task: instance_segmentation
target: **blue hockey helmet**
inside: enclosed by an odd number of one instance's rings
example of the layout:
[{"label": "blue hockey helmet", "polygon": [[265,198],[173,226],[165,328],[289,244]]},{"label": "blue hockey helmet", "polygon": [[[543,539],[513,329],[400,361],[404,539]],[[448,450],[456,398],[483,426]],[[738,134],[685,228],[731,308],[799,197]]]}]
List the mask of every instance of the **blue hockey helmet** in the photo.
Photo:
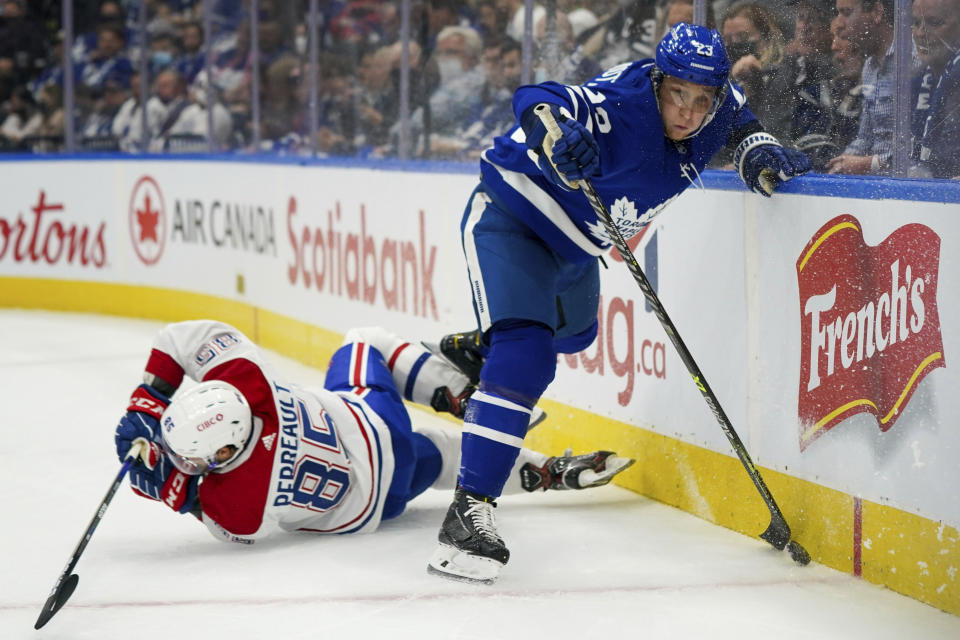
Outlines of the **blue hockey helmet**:
[{"label": "blue hockey helmet", "polygon": [[673,26],[661,40],[656,49],[655,60],[657,68],[665,74],[703,85],[718,87],[724,86],[728,78],[731,66],[720,34],[715,30],[699,25],[680,22]]}]

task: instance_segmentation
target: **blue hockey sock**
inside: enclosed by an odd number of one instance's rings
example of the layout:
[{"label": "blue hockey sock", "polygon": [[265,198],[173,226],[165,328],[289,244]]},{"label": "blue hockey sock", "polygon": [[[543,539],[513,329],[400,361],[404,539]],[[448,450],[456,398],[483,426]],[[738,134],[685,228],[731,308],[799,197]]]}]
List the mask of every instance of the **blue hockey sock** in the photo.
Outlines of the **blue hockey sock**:
[{"label": "blue hockey sock", "polygon": [[531,410],[554,376],[556,363],[552,331],[545,326],[529,322],[511,321],[508,325],[495,327],[491,334],[491,347],[482,371],[479,390],[471,396],[464,421],[459,484],[467,490],[494,498],[499,496],[519,453],[529,422]]}]

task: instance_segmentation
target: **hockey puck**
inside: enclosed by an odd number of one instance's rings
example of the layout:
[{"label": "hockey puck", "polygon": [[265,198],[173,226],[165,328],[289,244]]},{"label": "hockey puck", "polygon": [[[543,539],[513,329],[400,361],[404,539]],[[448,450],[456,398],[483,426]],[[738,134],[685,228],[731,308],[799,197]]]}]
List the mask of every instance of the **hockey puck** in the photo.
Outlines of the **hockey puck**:
[{"label": "hockey puck", "polygon": [[786,546],[786,549],[789,553],[792,559],[798,564],[803,566],[808,565],[811,559],[809,554],[801,545],[796,542],[791,540]]}]

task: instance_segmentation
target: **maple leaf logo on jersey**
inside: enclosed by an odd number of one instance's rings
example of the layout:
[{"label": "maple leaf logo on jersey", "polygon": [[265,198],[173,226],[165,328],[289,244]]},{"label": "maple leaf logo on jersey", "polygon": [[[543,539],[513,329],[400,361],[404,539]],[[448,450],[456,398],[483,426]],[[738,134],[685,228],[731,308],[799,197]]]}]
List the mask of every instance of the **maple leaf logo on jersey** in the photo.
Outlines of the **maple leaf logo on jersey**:
[{"label": "maple leaf logo on jersey", "polygon": [[[680,195],[677,194],[657,206],[649,208],[642,215],[638,215],[638,211],[634,203],[625,196],[618,198],[609,209],[610,217],[625,240],[630,238],[638,233],[657,215]],[[610,245],[611,241],[601,222],[598,219],[596,223],[586,222],[592,235],[603,243]]]}]

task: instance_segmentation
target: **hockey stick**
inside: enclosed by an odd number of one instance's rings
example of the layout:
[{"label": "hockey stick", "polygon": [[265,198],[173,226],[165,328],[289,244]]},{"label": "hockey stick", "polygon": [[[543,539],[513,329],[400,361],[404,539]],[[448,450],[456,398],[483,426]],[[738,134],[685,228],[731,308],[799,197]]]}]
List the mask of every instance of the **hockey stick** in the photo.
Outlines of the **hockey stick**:
[{"label": "hockey stick", "polygon": [[45,625],[64,605],[74,591],[79,581],[79,575],[71,573],[79,560],[95,530],[105,514],[107,508],[130,468],[139,457],[143,444],[135,443],[128,453],[117,475],[87,527],[86,532],[77,545],[65,568],[58,578],[40,613],[34,628],[39,629]]},{"label": "hockey stick", "polygon": [[[682,339],[636,259],[589,180],[583,179],[572,183],[573,188],[580,187],[630,271],[676,349],[680,357],[761,496],[771,515],[770,525],[758,536],[779,550],[787,549],[795,563],[807,565],[811,559],[808,553],[801,545],[791,539],[791,530],[773,497],[705,378]],[[535,113],[547,129],[548,135],[557,141],[562,134],[548,106],[542,104],[535,107]],[[545,139],[544,145],[545,153],[549,145]]]}]

